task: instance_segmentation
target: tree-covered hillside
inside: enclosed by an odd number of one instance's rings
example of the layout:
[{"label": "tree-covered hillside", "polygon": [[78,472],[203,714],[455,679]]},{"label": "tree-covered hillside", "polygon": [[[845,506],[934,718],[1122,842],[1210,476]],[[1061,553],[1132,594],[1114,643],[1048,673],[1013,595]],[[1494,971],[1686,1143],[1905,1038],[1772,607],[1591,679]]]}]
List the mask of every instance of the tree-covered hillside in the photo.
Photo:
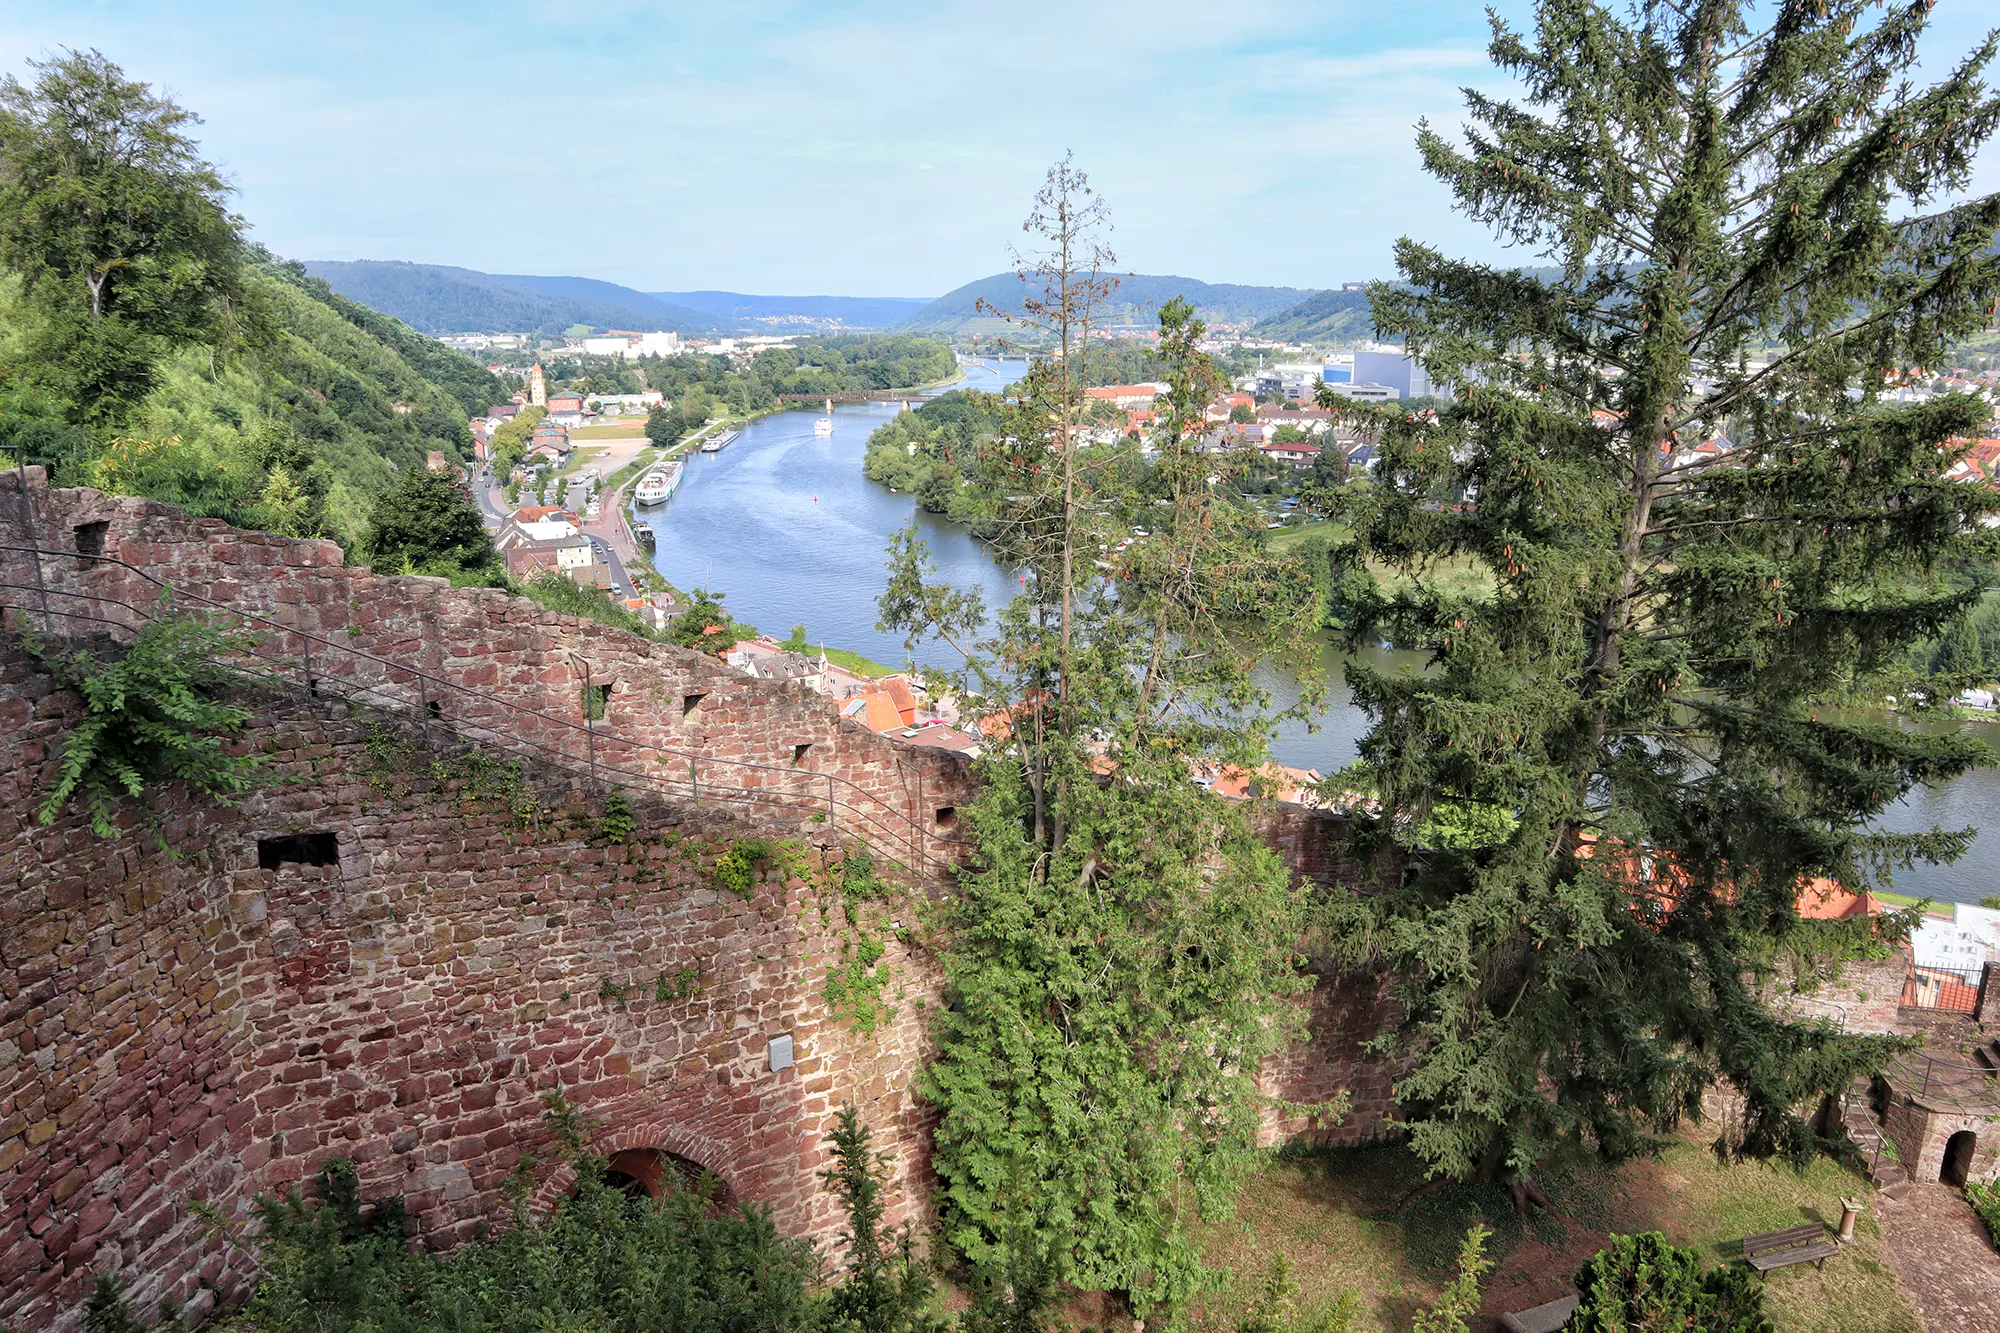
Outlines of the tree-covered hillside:
[{"label": "tree-covered hillside", "polygon": [[560,332],[579,325],[602,329],[704,331],[718,326],[714,317],[635,290],[592,279],[489,274],[463,268],[396,261],[308,261],[305,268],[342,295],[401,320],[421,332],[434,335],[475,332]]},{"label": "tree-covered hillside", "polygon": [[55,482],[146,495],[246,526],[353,543],[361,537],[370,503],[404,469],[422,467],[429,451],[465,458],[468,412],[500,396],[500,385],[480,366],[385,316],[338,296],[303,270],[246,243],[221,181],[183,130],[194,118],[93,52],[38,63],[35,84],[0,83],[0,443],[22,445],[28,462],[47,465]]},{"label": "tree-covered hillside", "polygon": [[1304,300],[1259,321],[1251,331],[1257,335],[1283,341],[1326,343],[1358,341],[1370,338],[1374,330],[1366,291],[1326,290],[1315,293]]},{"label": "tree-covered hillside", "polygon": [[[1186,299],[1201,317],[1213,323],[1239,323],[1260,319],[1289,307],[1310,294],[1307,289],[1205,283],[1180,276],[1131,275],[1120,276],[1118,286],[1097,312],[1100,325],[1133,324],[1151,328],[1160,309],[1176,296]],[[1004,332],[1008,325],[978,309],[981,301],[1003,312],[1019,306],[1027,289],[1015,272],[994,275],[962,286],[930,303],[899,327],[904,331],[950,334]]]}]

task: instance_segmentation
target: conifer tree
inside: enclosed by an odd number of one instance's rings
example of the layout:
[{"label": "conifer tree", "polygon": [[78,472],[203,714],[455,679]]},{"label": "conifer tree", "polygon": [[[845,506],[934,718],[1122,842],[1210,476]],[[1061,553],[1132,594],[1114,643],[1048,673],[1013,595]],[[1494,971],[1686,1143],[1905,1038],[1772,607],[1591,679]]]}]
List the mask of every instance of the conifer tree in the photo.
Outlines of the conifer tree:
[{"label": "conifer tree", "polygon": [[[1492,60],[1525,91],[1517,103],[1470,92],[1464,145],[1422,126],[1421,157],[1466,214],[1557,265],[1539,272],[1459,262],[1406,238],[1396,252],[1404,283],[1372,291],[1373,314],[1455,397],[1438,420],[1383,414],[1380,462],[1355,549],[1413,577],[1362,616],[1433,655],[1421,677],[1348,667],[1356,698],[1373,716],[1359,774],[1380,798],[1362,840],[1396,839],[1413,852],[1402,881],[1336,912],[1336,933],[1395,975],[1409,1017],[1398,1048],[1414,1062],[1396,1089],[1415,1147],[1437,1176],[1498,1176],[1533,1198],[1533,1168],[1557,1139],[1573,1135],[1614,1157],[1639,1150],[1726,1078],[1744,1095],[1741,1151],[1804,1156],[1814,1140],[1801,1112],[1881,1059],[1881,1042],[1778,1018],[1760,1002],[1756,981],[1775,946],[1813,944],[1793,902],[1802,876],[1877,884],[1893,866],[1961,853],[1970,831],[1888,836],[1868,823],[1915,784],[1947,780],[1987,757],[1979,744],[1821,712],[1820,697],[1883,697],[1911,643],[1938,635],[1971,605],[1994,544],[1980,520],[2000,507],[1991,489],[1942,479],[1985,409],[1960,396],[1901,406],[1882,396],[1984,323],[2000,289],[2000,197],[1959,198],[2000,108],[1981,80],[1996,47],[1991,37],[1930,87],[1906,84],[1930,3],[1698,0],[1614,10],[1589,0],[1541,0],[1529,34],[1493,21]],[[1426,580],[1441,564],[1485,573],[1486,594],[1455,597]]]},{"label": "conifer tree", "polygon": [[1304,898],[1237,806],[1194,783],[1230,763],[1252,769],[1266,761],[1272,718],[1252,671],[1261,659],[1311,664],[1322,610],[1307,572],[1261,551],[1261,523],[1220,497],[1248,459],[1203,451],[1207,407],[1219,397],[1220,376],[1199,347],[1205,329],[1183,300],[1161,310],[1159,354],[1169,381],[1149,459],[1121,432],[1088,430],[1082,412],[1091,311],[1105,289],[1087,182],[1066,160],[1052,172],[1029,225],[1050,243],[1029,266],[1027,317],[1048,332],[1047,354],[995,429],[966,461],[994,506],[983,524],[1020,573],[1022,593],[989,621],[977,599],[942,586],[913,527],[894,542],[883,626],[941,638],[966,652],[956,691],[988,718],[983,794],[968,813],[978,853],[940,915],[948,1005],[936,1020],[941,1049],[925,1084],[941,1113],[935,1153],[945,1234],[987,1286],[1010,1293],[980,1315],[1002,1327],[1032,1327],[1041,1295],[1056,1283],[1121,1294],[1142,1317],[1179,1316],[1209,1281],[1189,1229],[1198,1214],[1222,1208],[1255,1154],[1261,1060],[1297,1036]]}]

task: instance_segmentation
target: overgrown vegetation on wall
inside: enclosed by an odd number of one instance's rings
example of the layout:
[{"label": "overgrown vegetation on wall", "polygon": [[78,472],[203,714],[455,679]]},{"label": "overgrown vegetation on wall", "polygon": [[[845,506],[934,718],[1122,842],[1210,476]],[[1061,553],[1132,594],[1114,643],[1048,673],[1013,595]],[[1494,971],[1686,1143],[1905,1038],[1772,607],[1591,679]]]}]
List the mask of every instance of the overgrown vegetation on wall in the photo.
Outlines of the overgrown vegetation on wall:
[{"label": "overgrown vegetation on wall", "polygon": [[[245,1333],[477,1333],[559,1328],[611,1333],[944,1333],[948,1322],[930,1312],[935,1284],[906,1230],[893,1231],[882,1224],[882,1158],[852,1106],[843,1107],[827,1140],[835,1164],[821,1175],[848,1218],[834,1270],[810,1243],[778,1235],[767,1209],[746,1202],[733,1212],[716,1207],[711,1185],[680,1189],[669,1171],[663,1198],[634,1197],[606,1182],[607,1160],[589,1150],[587,1122],[557,1094],[548,1094],[546,1117],[557,1134],[558,1163],[574,1170],[575,1187],[554,1209],[538,1214],[526,1202],[539,1167],[527,1158],[513,1177],[511,1213],[492,1220],[493,1236],[442,1256],[411,1247],[401,1199],[362,1200],[353,1162],[338,1159],[323,1167],[312,1193],[259,1198],[247,1227],[208,1205],[197,1207],[218,1241],[249,1251],[262,1274],[254,1298],[228,1325]],[[116,1282],[100,1278],[91,1328],[137,1332],[150,1326],[120,1298]]]},{"label": "overgrown vegetation on wall", "polygon": [[62,740],[56,775],[36,813],[41,823],[51,825],[72,801],[83,806],[98,837],[119,836],[116,819],[121,803],[128,800],[146,815],[153,795],[163,784],[182,783],[221,805],[232,804],[258,782],[260,758],[231,749],[252,715],[248,709],[219,700],[226,687],[254,684],[256,678],[226,660],[255,646],[255,635],[220,627],[181,612],[164,599],[130,646],[100,656],[80,650],[59,653],[25,628],[19,633],[24,648],[58,683],[82,696],[84,714]]}]

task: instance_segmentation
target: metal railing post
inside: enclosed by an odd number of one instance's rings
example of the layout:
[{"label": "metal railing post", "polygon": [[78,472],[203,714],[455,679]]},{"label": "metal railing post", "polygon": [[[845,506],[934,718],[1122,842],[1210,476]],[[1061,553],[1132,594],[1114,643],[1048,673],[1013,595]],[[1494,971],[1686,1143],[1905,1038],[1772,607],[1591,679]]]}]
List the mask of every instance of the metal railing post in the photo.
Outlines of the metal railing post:
[{"label": "metal railing post", "polygon": [[828,794],[827,821],[829,832],[835,828],[835,817],[836,803],[834,779],[830,771],[827,776]]},{"label": "metal railing post", "polygon": [[590,663],[586,659],[583,663],[584,671],[584,711],[587,733],[587,755],[592,780],[596,781],[595,736],[595,716],[598,704],[593,687]]},{"label": "metal railing post", "polygon": [[311,670],[310,647],[310,635],[301,630],[302,650],[302,669],[304,680],[304,687],[308,697],[317,697]]}]

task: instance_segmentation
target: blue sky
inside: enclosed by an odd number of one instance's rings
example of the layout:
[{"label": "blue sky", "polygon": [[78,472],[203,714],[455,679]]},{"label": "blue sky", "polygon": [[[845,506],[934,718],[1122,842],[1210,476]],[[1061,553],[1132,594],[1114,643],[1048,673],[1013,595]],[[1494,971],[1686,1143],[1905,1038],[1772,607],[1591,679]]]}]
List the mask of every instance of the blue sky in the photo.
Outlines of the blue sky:
[{"label": "blue sky", "polygon": [[[1389,274],[1393,239],[1408,233],[1475,257],[1504,256],[1486,234],[1449,214],[1447,195],[1419,172],[1411,142],[1418,117],[1455,123],[1462,85],[1494,88],[1480,4],[1238,0],[1022,0],[1018,4],[600,0],[183,3],[178,0],[11,0],[0,17],[0,65],[12,71],[60,46],[95,47],[205,116],[204,146],[232,177],[257,238],[284,255],[318,259],[401,258],[495,271],[590,275],[647,289],[930,296],[1004,267],[1041,173],[1068,148],[1110,200],[1121,267],[1221,281],[1316,286]],[[1942,0],[1930,47],[1943,59],[1966,49],[1993,15],[1989,0]],[[2000,190],[2000,154],[1988,150],[1977,186]]]}]

